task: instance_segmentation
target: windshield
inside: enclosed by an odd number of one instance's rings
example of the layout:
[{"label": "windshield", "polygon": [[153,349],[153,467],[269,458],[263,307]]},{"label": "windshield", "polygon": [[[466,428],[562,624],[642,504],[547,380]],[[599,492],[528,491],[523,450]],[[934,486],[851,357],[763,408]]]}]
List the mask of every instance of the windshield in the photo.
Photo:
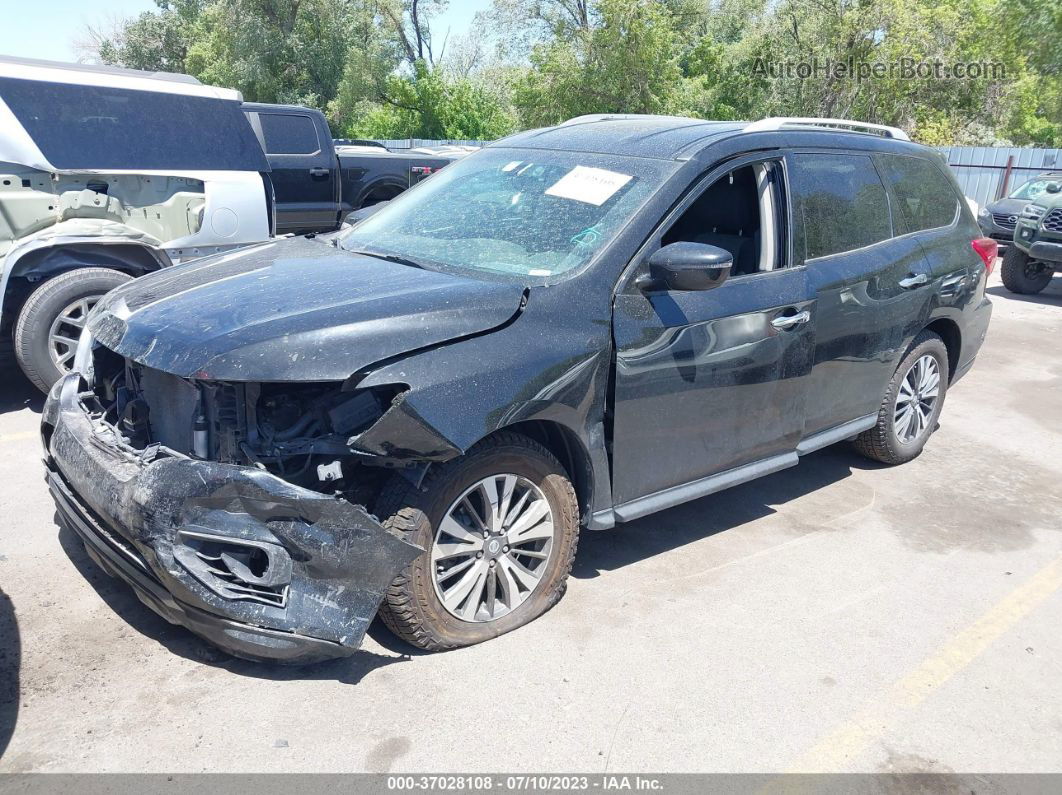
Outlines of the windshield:
[{"label": "windshield", "polygon": [[1011,194],[1010,198],[1029,200],[1035,199],[1045,192],[1046,186],[1055,181],[1062,183],[1062,176],[1056,180],[1052,179],[1034,179],[1027,182],[1020,187]]},{"label": "windshield", "polygon": [[678,164],[669,161],[558,151],[486,149],[448,166],[351,229],[341,240],[342,248],[405,259],[426,268],[495,276],[525,284],[543,284],[557,281],[589,262],[613,237]]}]

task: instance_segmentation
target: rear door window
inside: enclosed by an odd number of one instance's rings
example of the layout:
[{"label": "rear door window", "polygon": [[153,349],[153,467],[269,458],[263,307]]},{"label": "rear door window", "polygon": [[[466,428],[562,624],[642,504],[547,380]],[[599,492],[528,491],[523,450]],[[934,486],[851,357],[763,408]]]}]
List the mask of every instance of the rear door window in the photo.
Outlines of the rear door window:
[{"label": "rear door window", "polygon": [[866,155],[797,153],[792,156],[791,190],[794,209],[794,258],[796,263],[866,247],[890,238],[893,234],[888,197],[871,158]]},{"label": "rear door window", "polygon": [[312,119],[308,116],[299,114],[260,113],[259,118],[264,138],[266,151],[270,154],[284,154],[307,155],[317,153],[320,149],[317,131]]},{"label": "rear door window", "polygon": [[923,158],[900,155],[880,155],[879,160],[884,178],[890,186],[908,232],[916,232],[950,225],[955,219],[959,209],[959,199],[953,186],[936,164]]}]

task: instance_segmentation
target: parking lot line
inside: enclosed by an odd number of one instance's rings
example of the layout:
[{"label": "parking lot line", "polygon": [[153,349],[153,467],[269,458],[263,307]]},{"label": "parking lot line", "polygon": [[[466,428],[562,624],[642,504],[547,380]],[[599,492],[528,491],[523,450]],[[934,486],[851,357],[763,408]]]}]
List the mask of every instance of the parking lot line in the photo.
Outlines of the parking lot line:
[{"label": "parking lot line", "polygon": [[814,746],[789,768],[789,772],[837,772],[845,762],[855,758],[908,711],[916,707],[952,677],[968,666],[997,639],[1014,626],[1062,586],[1062,555],[1012,591],[976,621],[952,637],[916,669],[896,682],[882,696],[820,739]]},{"label": "parking lot line", "polygon": [[39,433],[35,431],[28,431],[6,434],[0,434],[0,444],[8,442],[12,442],[25,440],[39,437]]}]

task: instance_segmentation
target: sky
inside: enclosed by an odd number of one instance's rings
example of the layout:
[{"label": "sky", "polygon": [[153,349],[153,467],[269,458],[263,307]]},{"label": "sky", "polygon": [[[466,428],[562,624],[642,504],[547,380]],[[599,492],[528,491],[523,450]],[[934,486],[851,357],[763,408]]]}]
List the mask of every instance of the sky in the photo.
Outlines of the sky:
[{"label": "sky", "polygon": [[[0,54],[60,61],[74,61],[75,57],[72,41],[79,36],[86,24],[99,25],[111,19],[132,16],[157,7],[152,0],[0,0],[0,14],[5,34],[0,44]],[[476,12],[490,7],[490,0],[451,0],[448,10],[433,22],[433,39],[441,42],[448,27],[452,36],[466,33]]]}]

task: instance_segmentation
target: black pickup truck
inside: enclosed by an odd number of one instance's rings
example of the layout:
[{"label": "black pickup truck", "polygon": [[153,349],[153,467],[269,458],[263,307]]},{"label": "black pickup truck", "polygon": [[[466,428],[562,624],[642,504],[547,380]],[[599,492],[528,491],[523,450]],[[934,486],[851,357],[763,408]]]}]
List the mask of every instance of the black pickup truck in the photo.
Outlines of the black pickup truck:
[{"label": "black pickup truck", "polygon": [[395,151],[371,142],[334,142],[322,111],[299,106],[244,103],[243,109],[266,154],[270,166],[276,205],[276,234],[323,232],[337,229],[348,213],[366,206],[391,199],[420,180],[470,151],[467,147],[449,147]]}]

